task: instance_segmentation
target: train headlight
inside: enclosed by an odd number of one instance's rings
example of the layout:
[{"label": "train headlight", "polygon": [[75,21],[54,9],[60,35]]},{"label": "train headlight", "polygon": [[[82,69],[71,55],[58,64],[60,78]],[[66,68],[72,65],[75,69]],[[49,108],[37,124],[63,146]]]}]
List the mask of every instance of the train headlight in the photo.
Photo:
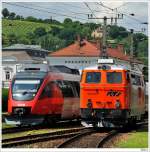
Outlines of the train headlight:
[{"label": "train headlight", "polygon": [[88,108],[92,108],[92,103],[91,99],[88,99],[87,106]]},{"label": "train headlight", "polygon": [[116,100],[115,106],[117,107],[115,108],[120,108],[121,104],[119,100]]}]

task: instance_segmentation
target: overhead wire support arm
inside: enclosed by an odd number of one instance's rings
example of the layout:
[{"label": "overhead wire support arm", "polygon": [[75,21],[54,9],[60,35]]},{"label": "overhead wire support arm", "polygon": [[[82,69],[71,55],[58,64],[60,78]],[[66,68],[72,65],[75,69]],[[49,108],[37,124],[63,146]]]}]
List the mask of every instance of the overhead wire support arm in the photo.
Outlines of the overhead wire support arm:
[{"label": "overhead wire support arm", "polygon": [[105,17],[107,16],[101,17],[93,17],[93,15],[92,14],[88,14],[88,19],[103,19],[103,39],[102,43],[103,41],[102,46],[102,52],[100,56],[103,58],[108,58],[107,51],[107,21],[108,19],[111,20],[111,23],[112,25],[113,19],[123,19],[123,14],[120,14],[116,17],[115,18],[111,17]]}]

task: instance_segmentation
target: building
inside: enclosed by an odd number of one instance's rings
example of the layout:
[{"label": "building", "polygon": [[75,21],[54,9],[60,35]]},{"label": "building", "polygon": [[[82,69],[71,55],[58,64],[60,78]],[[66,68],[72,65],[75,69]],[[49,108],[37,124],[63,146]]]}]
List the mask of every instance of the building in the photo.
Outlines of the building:
[{"label": "building", "polygon": [[[74,43],[68,46],[67,47],[51,53],[49,53],[49,55],[46,59],[48,60],[50,65],[61,65],[68,66],[68,67],[81,70],[85,68],[85,67],[94,66],[96,63],[97,65],[97,60],[98,60],[101,54],[100,45],[97,41],[97,43],[88,41],[87,40],[83,40],[81,41],[77,41]],[[130,56],[125,55],[122,44],[120,44],[115,48],[108,47],[107,50],[108,57],[114,59],[116,63],[121,64],[130,65]],[[138,63],[137,68],[140,67],[142,71],[143,66],[142,62],[136,60],[134,61]]]},{"label": "building", "polygon": [[3,48],[2,51],[2,75],[3,87],[8,87],[8,85],[14,75],[17,71],[17,69],[21,63],[22,64],[37,62],[41,62],[44,61],[46,56],[48,55],[48,51],[43,49],[38,45],[28,45],[20,44],[16,44],[11,46]]},{"label": "building", "polygon": [[103,34],[103,29],[99,27],[100,28],[95,29],[92,33],[91,36],[95,39],[97,39],[102,38]]}]

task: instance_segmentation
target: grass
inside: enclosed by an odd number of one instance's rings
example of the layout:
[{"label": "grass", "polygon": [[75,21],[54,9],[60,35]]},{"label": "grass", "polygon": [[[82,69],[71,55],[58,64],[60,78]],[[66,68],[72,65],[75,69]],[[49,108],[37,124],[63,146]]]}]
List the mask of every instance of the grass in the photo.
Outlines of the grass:
[{"label": "grass", "polygon": [[140,132],[130,133],[130,136],[129,134],[126,141],[122,140],[118,143],[117,144],[116,146],[119,148],[148,148],[148,132],[147,132],[143,131],[145,132]]},{"label": "grass", "polygon": [[26,21],[16,20],[2,19],[2,26],[3,34],[7,35],[13,33],[17,35],[18,36],[25,36],[27,33],[32,32],[37,28],[39,27],[43,27],[45,28],[47,32],[51,30],[51,27],[55,27],[53,26],[61,27],[58,25],[47,24],[45,23],[41,23]]},{"label": "grass", "polygon": [[2,129],[15,127],[15,125],[9,125],[5,123],[2,123]]},{"label": "grass", "polygon": [[67,130],[69,128],[50,128],[52,129],[48,129],[34,130],[21,132],[19,133],[5,134],[2,135],[2,139],[7,139],[12,138],[25,136],[29,135],[40,134],[52,132],[64,130]]}]

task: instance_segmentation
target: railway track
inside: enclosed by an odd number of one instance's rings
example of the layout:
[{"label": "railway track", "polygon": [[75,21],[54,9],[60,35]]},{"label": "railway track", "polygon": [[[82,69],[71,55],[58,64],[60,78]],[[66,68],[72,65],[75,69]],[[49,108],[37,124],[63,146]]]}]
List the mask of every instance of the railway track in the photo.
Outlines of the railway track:
[{"label": "railway track", "polygon": [[3,139],[2,142],[2,146],[3,148],[10,147],[14,147],[27,144],[32,144],[34,143],[46,141],[54,139],[67,138],[74,136],[80,133],[81,131],[89,129],[85,127],[79,127],[81,128],[77,128],[65,130],[53,132],[40,134],[33,135],[29,135],[20,137],[11,138],[7,139]]},{"label": "railway track", "polygon": [[47,127],[41,126],[27,126],[23,127],[14,127],[2,129],[2,134],[16,133],[21,132],[33,130],[45,129]]},{"label": "railway track", "polygon": [[87,131],[80,133],[76,135],[75,136],[70,138],[61,144],[57,146],[59,147],[56,148],[98,148],[103,147],[104,144],[119,132],[116,130],[115,130],[108,132],[98,132],[95,130],[87,130]]},{"label": "railway track", "polygon": [[17,133],[27,131],[36,130],[45,129],[49,129],[53,128],[60,127],[60,123],[61,125],[61,127],[67,127],[65,126],[69,127],[76,126],[81,126],[80,122],[78,121],[59,121],[54,124],[52,125],[47,126],[49,125],[40,124],[42,125],[29,126],[25,126],[17,127],[6,128],[2,129],[2,134]]}]

